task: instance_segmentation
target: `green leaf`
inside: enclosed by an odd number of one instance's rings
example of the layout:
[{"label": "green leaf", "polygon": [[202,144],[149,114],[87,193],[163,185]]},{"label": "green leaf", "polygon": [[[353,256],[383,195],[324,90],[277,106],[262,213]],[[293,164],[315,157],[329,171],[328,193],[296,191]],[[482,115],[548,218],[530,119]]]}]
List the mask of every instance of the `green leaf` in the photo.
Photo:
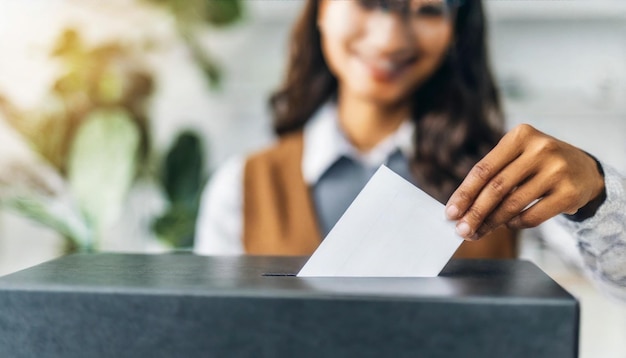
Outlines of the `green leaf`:
[{"label": "green leaf", "polygon": [[161,177],[161,181],[169,200],[169,206],[167,211],[153,222],[153,229],[160,239],[175,247],[191,247],[193,241],[200,197],[204,184],[202,141],[194,132],[184,132],[180,134],[164,160]]},{"label": "green leaf", "polygon": [[79,206],[90,223],[98,233],[103,228],[113,223],[120,215],[126,195],[136,174],[138,153],[140,142],[140,132],[127,111],[121,109],[96,110],[90,114],[79,128],[74,139],[68,162],[68,180],[73,194]]},{"label": "green leaf", "polygon": [[84,47],[83,42],[77,30],[71,28],[65,30],[57,40],[52,51],[51,55],[59,57],[66,56],[70,57],[72,56],[76,56],[84,52]]},{"label": "green leaf", "polygon": [[217,26],[222,26],[229,25],[241,18],[243,13],[243,8],[241,0],[205,0],[206,8],[205,19],[210,23]]},{"label": "green leaf", "polygon": [[1,205],[34,221],[43,226],[51,229],[72,242],[71,246],[83,251],[90,251],[93,247],[94,238],[92,230],[87,225],[82,217],[73,208],[59,200],[51,198],[29,194],[24,195],[16,195],[1,201]]},{"label": "green leaf", "polygon": [[216,90],[221,88],[222,80],[222,74],[219,66],[212,61],[204,58],[197,58],[199,64],[201,68],[205,78],[207,82],[212,89]]},{"label": "green leaf", "polygon": [[219,64],[210,56],[198,41],[198,39],[194,36],[192,31],[184,26],[182,26],[179,30],[183,39],[189,48],[194,60],[200,67],[209,86],[213,89],[219,89],[222,81],[222,76]]},{"label": "green leaf", "polygon": [[190,132],[184,132],[179,135],[171,149],[166,156],[162,173],[162,182],[169,199],[174,203],[193,203],[202,188],[203,164],[203,157],[201,140],[198,136]]},{"label": "green leaf", "polygon": [[197,213],[197,209],[191,211],[187,208],[174,205],[170,207],[168,211],[162,216],[156,219],[153,223],[153,230],[161,240],[165,242],[172,247],[181,248],[192,247],[195,231],[195,225]]},{"label": "green leaf", "polygon": [[112,69],[108,69],[101,73],[99,80],[96,84],[96,96],[99,102],[110,104],[122,101],[124,96],[124,74],[117,73]]}]

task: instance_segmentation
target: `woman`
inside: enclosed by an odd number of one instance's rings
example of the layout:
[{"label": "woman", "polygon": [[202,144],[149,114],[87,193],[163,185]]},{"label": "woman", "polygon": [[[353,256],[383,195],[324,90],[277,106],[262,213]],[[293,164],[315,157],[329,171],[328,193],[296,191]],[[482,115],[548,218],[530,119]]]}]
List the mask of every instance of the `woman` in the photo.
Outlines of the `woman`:
[{"label": "woman", "polygon": [[272,147],[249,157],[232,161],[216,174],[205,194],[194,251],[201,254],[275,254],[300,255],[311,254],[378,166],[384,163],[447,205],[446,215],[457,222],[457,234],[474,242],[464,244],[456,254],[461,257],[513,257],[515,250],[514,230],[536,225],[560,213],[574,214],[566,224],[579,236],[579,244],[593,272],[611,285],[622,281],[626,259],[626,238],[611,233],[619,260],[606,254],[607,236],[588,224],[607,216],[623,214],[625,185],[612,169],[598,164],[589,154],[523,124],[502,138],[503,119],[495,86],[488,66],[482,6],[479,1],[412,0],[408,1],[357,0],[353,1],[309,0],[294,30],[286,81],[271,99],[278,142]]},{"label": "woman", "polygon": [[[471,167],[491,149],[502,136],[503,122],[496,89],[488,66],[481,2],[464,2],[461,6],[442,1],[356,1],[310,0],[293,31],[290,59],[285,82],[271,99],[276,131],[280,138],[276,145],[243,161],[232,162],[216,174],[207,192],[196,243],[196,253],[311,254],[380,164],[385,164],[443,202],[461,182]],[[515,233],[502,228],[489,238],[461,248],[457,254],[462,257],[513,257],[515,253]]]}]

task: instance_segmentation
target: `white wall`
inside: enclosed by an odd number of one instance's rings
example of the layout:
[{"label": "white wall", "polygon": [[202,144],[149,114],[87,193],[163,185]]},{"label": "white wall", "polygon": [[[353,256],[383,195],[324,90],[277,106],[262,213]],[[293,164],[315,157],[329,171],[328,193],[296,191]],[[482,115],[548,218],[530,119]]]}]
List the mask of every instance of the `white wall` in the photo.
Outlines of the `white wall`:
[{"label": "white wall", "polygon": [[522,94],[522,98],[507,100],[506,106],[511,126],[521,122],[528,122],[558,137],[571,142],[593,153],[605,161],[621,170],[626,169],[626,139],[626,52],[626,20],[604,20],[595,18],[583,21],[570,19],[536,21],[520,20],[494,21],[492,28],[492,50],[497,76],[503,83],[503,91],[510,92],[514,89]]}]

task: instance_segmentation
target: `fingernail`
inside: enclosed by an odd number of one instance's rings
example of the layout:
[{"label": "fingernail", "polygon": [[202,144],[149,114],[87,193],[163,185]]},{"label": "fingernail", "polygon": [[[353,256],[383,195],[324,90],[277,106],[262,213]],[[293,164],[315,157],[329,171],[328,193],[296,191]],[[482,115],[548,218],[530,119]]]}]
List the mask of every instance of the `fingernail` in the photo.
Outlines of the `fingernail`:
[{"label": "fingernail", "polygon": [[447,207],[445,211],[448,219],[453,220],[458,218],[459,212],[458,208],[454,205],[450,205],[452,206]]},{"label": "fingernail", "polygon": [[469,224],[468,224],[465,222],[460,222],[456,227],[456,232],[459,236],[463,237],[467,237],[470,234],[471,230]]}]

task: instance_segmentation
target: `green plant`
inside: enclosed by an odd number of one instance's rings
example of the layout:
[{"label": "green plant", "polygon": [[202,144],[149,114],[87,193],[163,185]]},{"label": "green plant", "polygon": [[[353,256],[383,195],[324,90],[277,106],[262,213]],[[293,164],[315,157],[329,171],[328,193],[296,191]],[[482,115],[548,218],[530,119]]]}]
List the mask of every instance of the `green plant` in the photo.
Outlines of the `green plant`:
[{"label": "green plant", "polygon": [[[154,87],[153,75],[141,60],[153,43],[128,43],[117,41],[91,46],[86,43],[76,29],[68,28],[59,37],[51,54],[62,70],[40,105],[32,109],[21,109],[0,93],[0,113],[64,179],[67,192],[63,200],[51,195],[21,190],[0,190],[0,204],[55,230],[66,238],[68,251],[97,251],[102,230],[120,215],[125,197],[137,176],[149,173],[151,157],[148,114],[147,109]],[[166,157],[158,177],[169,202],[168,210],[153,222],[153,230],[165,242],[174,247],[188,247],[192,245],[201,189],[205,181],[201,140],[190,131],[181,134]],[[176,29],[212,88],[219,87],[221,76],[218,64],[202,45],[199,39],[205,26],[220,27],[234,23],[243,17],[243,0],[137,0],[156,6],[160,6],[171,13],[175,20]],[[0,180],[0,189],[8,185]]]},{"label": "green plant", "polygon": [[125,196],[141,167],[146,162],[148,150],[148,137],[146,103],[152,93],[152,76],[142,68],[138,48],[112,43],[88,47],[74,29],[68,29],[60,35],[51,56],[58,60],[63,70],[60,76],[53,84],[42,105],[35,109],[24,110],[14,105],[4,97],[0,96],[0,109],[6,119],[65,180],[74,203],[84,224],[80,230],[67,229],[81,225],[68,225],[65,211],[52,204],[49,198],[21,191],[4,199],[5,205],[57,231],[68,239],[68,248],[84,251],[97,250],[98,239],[102,229],[119,215]]}]

